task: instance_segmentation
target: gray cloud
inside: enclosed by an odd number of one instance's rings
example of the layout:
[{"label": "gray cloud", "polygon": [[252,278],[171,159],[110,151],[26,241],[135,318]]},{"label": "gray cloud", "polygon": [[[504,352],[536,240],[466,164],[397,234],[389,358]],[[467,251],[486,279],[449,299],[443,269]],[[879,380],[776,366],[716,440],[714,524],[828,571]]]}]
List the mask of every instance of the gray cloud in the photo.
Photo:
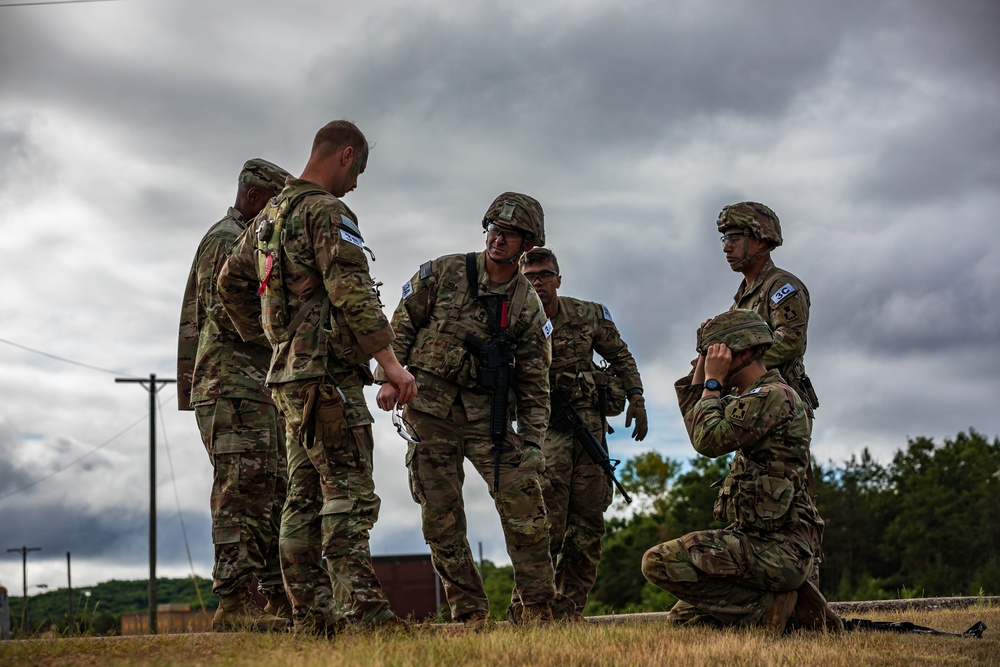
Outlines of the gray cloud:
[{"label": "gray cloud", "polygon": [[[687,370],[696,324],[728,307],[740,279],[723,262],[713,221],[723,205],[747,199],[763,201],[780,213],[787,238],[774,260],[806,281],[814,302],[807,365],[823,401],[816,423],[816,457],[842,460],[866,446],[883,459],[913,435],[946,436],[972,426],[988,434],[1000,431],[991,398],[1000,390],[1000,311],[993,302],[1000,271],[992,217],[1000,204],[997,119],[1000,7],[986,0],[949,5],[933,2],[766,3],[646,2],[608,10],[602,4],[543,2],[517,8],[495,2],[415,6],[402,1],[370,6],[311,2],[279,24],[264,4],[181,0],[170,3],[114,3],[0,10],[0,77],[0,214],[8,247],[4,268],[20,287],[6,291],[2,337],[123,373],[172,377],[182,287],[199,237],[232,204],[239,165],[258,155],[296,171],[304,164],[313,132],[331,118],[353,117],[377,144],[359,189],[347,198],[379,259],[372,266],[389,310],[396,306],[400,285],[428,258],[482,247],[479,222],[489,200],[505,189],[537,195],[545,207],[549,241],[564,268],[564,293],[607,303],[641,365],[650,406],[651,437],[640,445],[617,433],[611,447],[624,458],[652,447],[677,459],[691,457],[670,385]],[[147,396],[103,377],[3,346],[0,385],[0,492],[35,479],[123,429],[145,411]],[[4,533],[85,554],[93,573],[140,568],[145,557],[146,433],[140,425],[73,469],[0,504]],[[173,413],[170,392],[163,396],[178,488],[201,573],[210,568],[209,467],[190,414]],[[417,507],[408,496],[399,440],[378,413],[376,479],[384,507],[371,539],[375,552],[424,551]],[[482,483],[469,473],[468,513],[489,558],[505,559],[494,510]],[[167,470],[161,466],[161,548],[181,551]],[[18,578],[0,561],[4,580]],[[160,552],[183,571],[182,559]]]}]

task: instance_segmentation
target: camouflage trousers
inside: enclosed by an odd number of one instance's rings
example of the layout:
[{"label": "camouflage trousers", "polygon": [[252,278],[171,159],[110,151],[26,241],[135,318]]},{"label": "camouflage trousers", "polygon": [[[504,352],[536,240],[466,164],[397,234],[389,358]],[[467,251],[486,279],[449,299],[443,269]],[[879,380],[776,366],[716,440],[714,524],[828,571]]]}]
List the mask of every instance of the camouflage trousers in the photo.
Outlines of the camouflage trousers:
[{"label": "camouflage trousers", "polygon": [[[344,414],[344,405],[334,385],[313,380],[276,384],[272,390],[275,401],[287,418],[289,488],[282,518],[279,548],[286,590],[292,605],[296,625],[332,628],[344,622],[379,622],[392,615],[372,565],[369,544],[369,534],[378,517],[381,502],[375,492],[372,463],[374,443],[370,424],[349,426]],[[351,400],[365,400],[359,390]]]},{"label": "camouflage trousers", "polygon": [[409,443],[406,460],[412,497],[421,505],[422,528],[425,539],[431,550],[434,567],[443,582],[452,616],[456,621],[489,610],[489,604],[467,537],[467,523],[462,492],[464,480],[464,459],[468,458],[487,484],[499,515],[517,586],[524,604],[549,604],[555,596],[546,514],[540,483],[540,475],[544,465],[541,450],[524,444],[514,431],[509,429],[501,455],[499,473],[499,492],[493,493],[495,451],[489,436],[488,419],[468,421],[464,408],[457,401],[446,420],[407,407],[404,417],[422,441],[418,444]]},{"label": "camouflage trousers", "polygon": [[[582,613],[596,578],[596,573],[601,558],[602,538],[605,532],[604,512],[612,501],[612,484],[599,466],[593,462],[571,431],[565,431],[549,428],[542,447],[545,459],[545,470],[543,492],[550,525],[550,551],[554,566],[556,590],[574,603],[577,611]],[[594,435],[600,440],[602,431],[599,416],[591,419],[582,413]]]},{"label": "camouflage trousers", "polygon": [[804,542],[781,532],[749,534],[740,530],[723,529],[693,532],[649,549],[642,558],[642,572],[648,581],[676,596],[680,601],[671,612],[673,621],[684,622],[705,615],[724,625],[754,625],[758,623],[777,593],[795,590],[804,582],[814,566],[814,558]]},{"label": "camouflage trousers", "polygon": [[284,434],[280,416],[273,405],[248,399],[221,398],[214,402],[194,407],[201,436],[213,466],[213,482],[211,494],[212,536],[215,552],[213,591],[220,596],[229,595],[248,585],[252,575],[256,575],[265,597],[277,597],[284,592],[278,554],[278,533],[287,484]]}]

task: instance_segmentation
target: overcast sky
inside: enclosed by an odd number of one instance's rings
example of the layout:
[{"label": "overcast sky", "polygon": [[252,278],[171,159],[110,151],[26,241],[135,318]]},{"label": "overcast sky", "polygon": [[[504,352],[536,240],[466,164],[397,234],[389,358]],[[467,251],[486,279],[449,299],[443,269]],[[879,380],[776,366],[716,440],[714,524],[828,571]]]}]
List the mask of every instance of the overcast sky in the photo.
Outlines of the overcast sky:
[{"label": "overcast sky", "polygon": [[[299,174],[316,129],[336,117],[354,119],[375,145],[358,189],[346,197],[378,259],[371,267],[390,313],[404,281],[428,258],[483,247],[480,219],[493,197],[507,189],[529,193],[545,208],[548,244],[560,257],[565,294],[606,303],[636,356],[646,387],[651,435],[642,444],[614,435],[612,454],[625,459],[651,448],[676,459],[692,458],[671,384],[689,368],[697,323],[728,308],[741,278],[725,264],[714,222],[722,206],[749,199],[764,202],[780,215],[785,241],[773,259],[808,285],[813,305],[806,365],[821,400],[812,441],[815,459],[840,463],[867,447],[885,461],[912,436],[948,437],[972,427],[991,438],[1000,433],[1000,332],[998,224],[1000,198],[1000,5],[993,0],[800,2],[536,0],[532,2],[304,1],[281,7],[256,0],[122,0],[72,5],[0,7],[0,221],[4,243],[1,339],[111,371],[91,371],[0,343],[0,548],[41,547],[29,560],[29,585],[65,586],[65,551],[73,552],[75,586],[147,575],[148,395],[137,385],[114,384],[115,375],[174,377],[178,314],[187,273],[199,239],[235,200],[236,176],[246,158],[265,157]],[[158,450],[160,576],[183,576],[188,572],[174,483],[198,574],[211,574],[210,468],[191,413],[177,413],[173,386],[160,393],[164,416]],[[384,413],[376,413],[376,484],[384,506],[371,540],[375,554],[425,552],[417,507],[406,490],[403,446]],[[472,474],[465,483],[472,540],[494,561],[508,561],[485,483]],[[2,553],[0,583],[20,596],[20,558]],[[104,444],[80,463],[55,472]]]}]

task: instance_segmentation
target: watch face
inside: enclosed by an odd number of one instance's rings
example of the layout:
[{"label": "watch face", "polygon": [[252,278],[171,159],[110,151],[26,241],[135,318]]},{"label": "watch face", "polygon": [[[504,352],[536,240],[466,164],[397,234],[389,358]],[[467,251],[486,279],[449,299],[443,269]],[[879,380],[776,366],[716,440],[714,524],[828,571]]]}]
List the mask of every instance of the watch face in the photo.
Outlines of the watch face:
[{"label": "watch face", "polygon": [[717,391],[721,390],[721,384],[718,380],[714,379],[708,379],[704,384],[704,388],[713,391]]}]

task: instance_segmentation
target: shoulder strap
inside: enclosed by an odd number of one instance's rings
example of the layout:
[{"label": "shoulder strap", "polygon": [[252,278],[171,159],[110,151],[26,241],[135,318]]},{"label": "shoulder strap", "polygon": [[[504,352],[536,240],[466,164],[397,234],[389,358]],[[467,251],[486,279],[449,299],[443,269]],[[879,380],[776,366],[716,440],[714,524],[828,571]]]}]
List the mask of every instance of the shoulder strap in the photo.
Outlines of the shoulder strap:
[{"label": "shoulder strap", "polygon": [[466,275],[470,290],[470,294],[473,301],[478,300],[478,278],[476,258],[476,252],[470,252],[465,255],[466,265]]}]

